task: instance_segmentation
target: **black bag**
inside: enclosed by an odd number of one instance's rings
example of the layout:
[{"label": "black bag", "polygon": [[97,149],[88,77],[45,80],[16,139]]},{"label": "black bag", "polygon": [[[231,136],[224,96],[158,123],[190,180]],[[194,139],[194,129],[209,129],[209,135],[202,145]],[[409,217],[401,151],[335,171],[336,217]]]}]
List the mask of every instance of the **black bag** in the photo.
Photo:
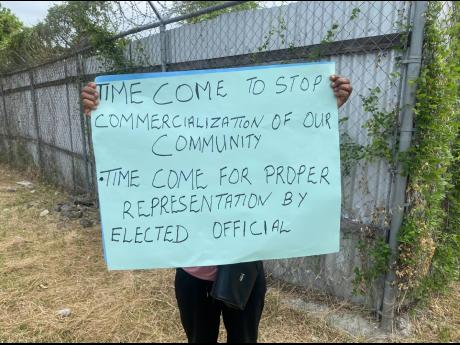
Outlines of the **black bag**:
[{"label": "black bag", "polygon": [[262,262],[255,262],[241,263],[218,266],[218,271],[217,276],[211,291],[211,296],[215,299],[221,301],[231,308],[240,310],[244,310],[249,299],[261,269]]}]

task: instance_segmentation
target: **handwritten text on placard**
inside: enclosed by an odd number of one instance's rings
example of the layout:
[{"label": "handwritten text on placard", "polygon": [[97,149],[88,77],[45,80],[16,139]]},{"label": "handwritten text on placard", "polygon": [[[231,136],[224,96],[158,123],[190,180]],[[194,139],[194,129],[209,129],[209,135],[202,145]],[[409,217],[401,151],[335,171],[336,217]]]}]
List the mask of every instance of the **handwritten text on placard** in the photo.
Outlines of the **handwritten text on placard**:
[{"label": "handwritten text on placard", "polygon": [[315,63],[216,70],[104,76],[96,78],[101,104],[91,119],[106,260],[109,269],[138,269],[200,266],[314,255],[337,252],[339,244],[340,205],[340,162],[337,106],[328,77],[334,73],[334,63]]}]

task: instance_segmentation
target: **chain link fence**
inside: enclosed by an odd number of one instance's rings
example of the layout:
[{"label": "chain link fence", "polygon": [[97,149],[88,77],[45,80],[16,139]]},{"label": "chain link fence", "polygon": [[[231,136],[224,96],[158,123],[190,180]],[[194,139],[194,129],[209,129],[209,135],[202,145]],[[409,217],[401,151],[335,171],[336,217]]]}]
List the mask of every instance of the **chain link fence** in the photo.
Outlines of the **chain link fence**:
[{"label": "chain link fence", "polygon": [[[172,71],[325,60],[336,62],[336,73],[348,77],[352,82],[354,91],[346,105],[340,109],[342,150],[342,220],[342,248],[339,254],[270,262],[266,264],[272,274],[293,283],[320,290],[365,304],[375,311],[380,311],[383,292],[382,280],[365,296],[353,296],[355,267],[362,265],[359,243],[370,229],[373,237],[386,238],[389,229],[391,204],[394,191],[394,169],[385,158],[377,156],[363,159],[368,145],[380,135],[395,150],[399,135],[397,126],[390,128],[391,134],[378,132],[371,136],[368,122],[378,112],[386,114],[398,111],[404,90],[405,74],[408,62],[405,58],[413,23],[411,15],[414,1],[290,1],[280,6],[276,1],[257,9],[231,12],[204,21],[200,16],[179,17],[175,19],[164,2],[125,2],[132,5],[129,19],[124,11],[123,21],[128,34],[118,35],[129,43],[124,54],[132,67],[118,72]],[[97,193],[89,121],[83,117],[79,96],[82,85],[101,74],[108,73],[107,64],[87,49],[39,66],[1,76],[0,133],[0,156],[12,164],[40,170],[43,177],[76,193],[86,192]],[[366,102],[373,102],[373,111],[365,107]]]}]

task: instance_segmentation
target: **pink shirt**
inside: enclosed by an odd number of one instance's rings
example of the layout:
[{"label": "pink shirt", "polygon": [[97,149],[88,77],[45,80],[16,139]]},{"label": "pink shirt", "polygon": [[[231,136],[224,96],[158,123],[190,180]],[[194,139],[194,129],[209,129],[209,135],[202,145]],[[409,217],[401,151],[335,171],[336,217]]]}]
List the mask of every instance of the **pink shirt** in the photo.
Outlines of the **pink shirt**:
[{"label": "pink shirt", "polygon": [[215,281],[217,274],[217,266],[205,266],[201,267],[197,267],[183,268],[186,272],[195,277],[199,279],[210,281]]}]

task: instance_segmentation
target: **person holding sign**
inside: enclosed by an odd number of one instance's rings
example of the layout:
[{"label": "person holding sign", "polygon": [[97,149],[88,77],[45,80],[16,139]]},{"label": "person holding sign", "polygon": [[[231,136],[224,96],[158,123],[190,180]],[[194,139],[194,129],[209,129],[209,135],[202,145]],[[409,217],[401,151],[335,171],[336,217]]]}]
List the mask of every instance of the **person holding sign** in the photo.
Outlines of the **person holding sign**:
[{"label": "person holding sign", "polygon": [[[249,298],[243,310],[235,309],[223,302],[212,297],[213,288],[221,270],[215,266],[183,268],[177,268],[175,284],[176,295],[182,323],[189,342],[217,342],[218,338],[221,314],[224,321],[228,337],[228,342],[257,342],[259,324],[263,310],[266,291],[266,284],[262,262],[258,261],[252,266],[258,273],[249,293]],[[341,107],[348,99],[352,91],[352,87],[348,79],[333,74],[330,78],[331,86],[337,102],[337,107]],[[90,116],[92,111],[96,110],[99,104],[99,95],[95,82],[90,82],[82,89],[81,96],[85,115]],[[167,89],[167,84],[162,84],[153,98],[154,103],[162,105],[174,102],[174,100],[183,101],[177,89]],[[267,166],[267,176],[283,179],[282,171],[274,166]],[[130,101],[135,104],[139,102],[138,93],[135,83],[130,86]],[[279,77],[276,83],[277,93],[281,94],[287,89],[287,85],[283,83],[284,77]],[[319,183],[323,180],[327,182],[326,175],[320,171],[316,174],[312,172],[313,166],[306,175],[309,181],[311,176],[316,175],[319,179]],[[257,96],[260,91],[256,88],[258,80],[247,79],[251,82],[249,90]],[[217,96],[226,96],[225,91],[219,81],[215,86]],[[121,232],[113,232],[112,237],[117,241],[122,237]],[[102,116],[96,116],[101,118],[99,125],[109,127],[110,122],[104,122]],[[131,217],[131,205],[125,209],[124,213]],[[330,114],[326,114],[324,123],[329,125]],[[168,119],[163,119],[164,125],[169,126]],[[252,137],[254,144],[258,143],[257,137]],[[242,282],[245,278],[245,274],[241,274],[240,278]],[[323,87],[325,92],[329,90],[327,84]],[[305,165],[297,171],[306,171]],[[300,88],[307,88],[306,84],[300,84]],[[228,172],[224,171],[220,176],[227,176]],[[335,109],[334,99],[330,100]],[[316,86],[314,79],[311,87]],[[289,171],[296,171],[291,166]],[[337,167],[338,176],[341,168]],[[337,196],[338,205],[341,199]],[[146,231],[143,238],[148,237]],[[324,84],[326,78],[322,78]],[[136,179],[137,175],[131,178]]]}]

